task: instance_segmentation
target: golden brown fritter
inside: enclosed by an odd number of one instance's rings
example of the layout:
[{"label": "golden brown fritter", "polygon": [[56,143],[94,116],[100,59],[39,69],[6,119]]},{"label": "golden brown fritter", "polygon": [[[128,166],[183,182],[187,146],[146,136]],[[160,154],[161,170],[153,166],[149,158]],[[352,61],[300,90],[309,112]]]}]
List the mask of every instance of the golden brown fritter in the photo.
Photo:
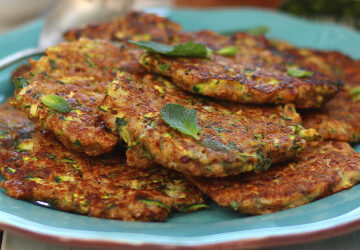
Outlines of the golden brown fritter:
[{"label": "golden brown fritter", "polygon": [[296,62],[300,65],[311,70],[314,69],[328,75],[333,79],[340,79],[345,83],[345,87],[335,95],[335,97],[318,109],[308,110],[302,110],[301,115],[303,119],[302,125],[307,128],[314,128],[318,129],[323,139],[327,140],[331,139],[336,140],[352,142],[358,142],[360,138],[360,103],[353,98],[349,93],[353,88],[360,86],[360,76],[359,72],[360,66],[360,61],[355,61],[349,57],[339,52],[333,51],[319,51],[310,49],[296,48],[288,44],[281,42],[273,42],[273,44],[282,54],[286,54],[290,61]]},{"label": "golden brown fritter", "polygon": [[[47,49],[47,54],[38,61],[31,61],[31,69],[23,76],[27,86],[15,92],[14,105],[28,114],[31,119],[44,128],[51,130],[62,143],[67,147],[74,150],[84,152],[89,155],[98,155],[110,151],[117,142],[118,138],[107,130],[98,114],[99,106],[103,98],[106,85],[113,80],[117,71],[123,70],[132,72],[136,74],[142,74],[143,70],[136,60],[136,50],[115,46],[107,42],[82,39],[76,42],[64,43]],[[57,95],[66,99],[71,105],[71,111],[65,114],[57,112],[43,104],[41,98],[45,95]]]},{"label": "golden brown fritter", "polygon": [[309,69],[315,70],[321,72],[334,79],[343,79],[345,73],[344,70],[344,66],[348,65],[353,63],[353,60],[349,57],[339,52],[335,51],[321,51],[312,49],[304,48],[296,48],[287,43],[281,42],[276,42],[272,41],[272,44],[277,51],[284,57],[287,57],[289,62],[298,64]]},{"label": "golden brown fritter", "polygon": [[181,26],[164,18],[152,14],[148,14],[132,12],[123,18],[114,21],[93,26],[88,26],[83,29],[70,31],[65,35],[66,39],[72,40],[81,37],[98,38],[116,41],[119,40],[125,42],[129,39],[133,40],[152,41],[168,44],[174,44],[191,41],[204,44],[215,52],[226,46],[236,46],[238,51],[233,57],[227,58],[213,55],[211,60],[191,59],[184,59],[168,60],[169,58],[160,58],[156,56],[150,60],[146,56],[142,63],[151,65],[145,65],[147,69],[159,74],[171,77],[175,83],[185,90],[210,96],[221,99],[239,102],[260,104],[265,103],[285,103],[294,102],[299,107],[318,107],[333,96],[338,88],[336,84],[332,84],[327,77],[315,71],[314,76],[303,79],[297,79],[286,74],[287,67],[296,65],[292,55],[279,50],[275,47],[263,36],[253,36],[242,32],[238,32],[230,36],[226,36],[207,30],[191,33],[182,31]]},{"label": "golden brown fritter", "polygon": [[309,49],[298,49],[286,44],[277,42],[275,45],[279,50],[292,56],[292,60],[297,62],[307,68],[313,68],[330,76],[334,79],[341,79],[347,86],[341,91],[331,100],[319,109],[302,111],[303,125],[307,128],[312,127],[318,129],[324,139],[330,139],[353,142],[359,141],[360,133],[360,109],[359,102],[353,101],[349,91],[355,87],[360,86],[360,75],[358,72],[360,68],[360,63],[339,52],[333,51],[320,51]]},{"label": "golden brown fritter", "polygon": [[165,43],[172,43],[190,39],[188,34],[182,31],[182,26],[163,17],[160,17],[154,14],[148,14],[140,12],[131,12],[122,18],[116,19],[110,22],[105,22],[95,25],[89,25],[84,28],[71,30],[64,34],[66,40],[78,40],[79,38],[102,39],[116,41],[127,42],[128,40],[143,41],[153,41]]},{"label": "golden brown fritter", "polygon": [[0,112],[1,116],[0,125],[0,148],[12,148],[16,147],[16,144],[18,140],[24,137],[25,138],[35,129],[35,125],[31,121],[25,117],[25,114],[20,112],[10,105],[10,98],[4,104],[0,105]]},{"label": "golden brown fritter", "polygon": [[264,104],[268,103],[277,104],[293,102],[298,107],[307,108],[320,106],[337,92],[338,86],[334,82],[324,75],[319,72],[311,71],[315,75],[301,78],[288,75],[286,66],[266,64],[261,65],[253,63],[236,63],[231,59],[216,55],[212,55],[205,59],[199,58],[173,58],[152,53],[146,53],[141,57],[140,62],[147,70],[170,78],[181,88],[190,92],[196,93],[221,99],[241,103]]},{"label": "golden brown fritter", "polygon": [[352,142],[358,142],[360,139],[360,102],[351,95],[349,93],[352,89],[360,86],[360,76],[359,72],[360,68],[360,61],[354,61],[346,56],[338,52],[321,52],[308,49],[294,49],[293,51],[299,54],[300,61],[310,67],[316,68],[324,72],[332,72],[332,77],[342,79],[346,85],[333,99],[326,103],[319,109],[302,111],[303,122],[302,123],[305,128],[316,128],[325,140],[330,140],[328,139]]},{"label": "golden brown fritter", "polygon": [[143,169],[151,168],[157,165],[153,160],[148,152],[143,148],[142,144],[138,143],[138,144],[128,147],[126,151],[126,161],[128,166]]},{"label": "golden brown fritter", "polygon": [[305,128],[313,128],[317,129],[324,140],[335,140],[351,142],[358,142],[360,139],[360,102],[353,99],[349,92],[351,88],[347,87],[341,91],[331,100],[318,110],[307,110],[302,111],[302,115],[303,119],[302,124]]},{"label": "golden brown fritter", "polygon": [[247,173],[237,176],[214,179],[189,176],[189,179],[194,183],[205,193],[221,206],[228,207],[239,212],[249,214],[265,214],[299,206],[334,193],[351,187],[360,181],[360,154],[355,152],[350,145],[344,142],[329,141],[320,143],[320,145],[306,148],[293,162],[274,166],[269,171],[258,173]]},{"label": "golden brown fritter", "polygon": [[[270,164],[292,158],[305,146],[306,142],[302,137],[312,137],[317,134],[312,130],[304,130],[299,124],[300,118],[292,105],[275,107],[255,107],[230,104],[220,104],[208,99],[188,94],[163,78],[155,75],[146,75],[141,79],[122,72],[109,87],[102,106],[104,120],[108,127],[119,134],[130,147],[141,144],[137,150],[141,149],[160,165],[180,171],[187,174],[201,176],[225,176],[253,170],[258,171],[266,170]],[[163,106],[170,103],[179,104],[186,108],[197,110],[198,124],[201,129],[198,140],[174,130],[162,120],[160,113]]]},{"label": "golden brown fritter", "polygon": [[206,207],[199,191],[178,173],[173,171],[164,169],[158,166],[144,171],[128,167],[124,162],[124,156],[119,150],[110,154],[97,157],[86,157],[78,153],[67,150],[49,131],[34,130],[33,124],[19,111],[12,109],[3,105],[0,109],[1,119],[1,150],[0,154],[1,172],[6,179],[1,185],[7,192],[9,196],[19,199],[47,202],[57,209],[74,212],[91,216],[113,219],[148,221],[164,221],[172,209],[187,212],[196,210]]}]

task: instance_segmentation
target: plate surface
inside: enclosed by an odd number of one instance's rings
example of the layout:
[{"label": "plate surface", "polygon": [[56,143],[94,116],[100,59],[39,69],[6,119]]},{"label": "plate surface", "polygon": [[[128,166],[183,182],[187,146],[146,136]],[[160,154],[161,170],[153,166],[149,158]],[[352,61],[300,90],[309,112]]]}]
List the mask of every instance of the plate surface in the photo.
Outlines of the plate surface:
[{"label": "plate surface", "polygon": [[[202,247],[207,248],[211,246],[244,247],[267,246],[299,242],[328,237],[355,229],[360,227],[360,184],[353,188],[303,206],[268,215],[256,216],[244,216],[212,204],[209,210],[197,212],[190,214],[173,214],[166,223],[154,223],[126,222],[93,218],[54,210],[41,207],[6,196],[5,191],[0,188],[0,224],[1,228],[36,238],[66,244],[86,246],[132,247],[168,247],[172,246],[185,247]],[[288,16],[280,13],[258,9],[236,9],[224,10],[170,10],[166,12],[170,18],[182,24],[186,30],[211,29],[217,31],[225,31],[250,28],[260,25],[265,25],[270,27],[269,37],[285,40],[296,45],[328,50],[334,49],[339,50],[355,58],[360,58],[360,35],[353,30],[331,24],[316,23]],[[43,22],[39,20],[13,32],[0,36],[0,57],[27,47],[35,46]],[[10,81],[10,72],[22,62],[0,72],[0,101],[11,95],[13,90]],[[358,151],[360,152],[360,145],[356,145]]]}]

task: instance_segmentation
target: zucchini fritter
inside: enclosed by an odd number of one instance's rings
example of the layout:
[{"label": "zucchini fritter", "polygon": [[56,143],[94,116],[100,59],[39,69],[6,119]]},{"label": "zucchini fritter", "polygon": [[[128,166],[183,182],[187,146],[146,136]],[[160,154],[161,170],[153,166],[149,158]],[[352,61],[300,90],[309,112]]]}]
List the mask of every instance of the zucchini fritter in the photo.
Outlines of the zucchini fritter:
[{"label": "zucchini fritter", "polygon": [[[117,142],[118,138],[107,130],[98,114],[99,106],[103,98],[107,83],[112,81],[118,70],[125,70],[138,74],[142,74],[143,70],[138,63],[136,57],[136,50],[115,46],[107,42],[82,39],[76,42],[64,43],[47,49],[47,54],[38,61],[31,61],[31,69],[24,74],[26,85],[16,91],[13,103],[17,108],[26,112],[33,121],[54,133],[59,140],[68,148],[91,155],[97,155],[111,151]],[[72,105],[69,113],[62,114],[44,105],[41,100],[43,95],[57,95],[66,99]]]},{"label": "zucchini fritter", "polygon": [[296,106],[301,108],[318,107],[333,96],[338,91],[338,86],[331,80],[319,72],[312,72],[313,76],[298,78],[287,74],[287,67],[280,65],[245,63],[236,63],[231,59],[216,55],[212,55],[205,59],[197,58],[172,58],[152,53],[146,53],[140,58],[140,63],[149,71],[171,78],[178,86],[187,91],[213,97],[224,100],[232,101],[240,103],[263,104],[270,103],[277,104],[293,102]]},{"label": "zucchini fritter", "polygon": [[339,87],[319,72],[313,72],[314,76],[300,79],[286,75],[287,66],[297,65],[291,53],[284,53],[275,47],[263,36],[252,36],[243,32],[238,32],[230,36],[224,36],[208,30],[191,33],[182,31],[181,26],[164,18],[151,14],[133,12],[122,18],[93,26],[88,26],[83,29],[69,31],[64,37],[70,41],[82,37],[107,39],[107,40],[127,42],[129,39],[139,41],[153,41],[168,44],[174,44],[192,41],[198,43],[202,43],[215,51],[227,46],[236,46],[238,51],[234,56],[229,58],[213,55],[210,60],[194,59],[172,59],[151,55],[142,58],[142,63],[147,69],[159,74],[171,77],[175,83],[185,90],[210,96],[220,99],[234,101],[242,103],[253,103],[257,104],[268,103],[286,103],[293,102],[299,107],[318,107],[333,96]]},{"label": "zucchini fritter", "polygon": [[164,221],[172,209],[187,212],[197,210],[206,206],[199,191],[180,174],[157,166],[146,171],[130,168],[124,163],[124,155],[117,151],[107,155],[96,157],[86,157],[80,154],[68,150],[55,138],[51,132],[34,130],[34,125],[20,112],[5,105],[0,107],[1,121],[1,150],[0,154],[1,172],[6,179],[1,185],[7,192],[9,196],[19,199],[44,201],[58,209],[92,216],[112,219],[146,221]]},{"label": "zucchini fritter", "polygon": [[304,127],[317,129],[324,140],[335,140],[351,142],[358,142],[360,139],[360,101],[355,100],[348,92],[352,89],[348,86],[337,94],[334,98],[318,110],[314,110],[302,111],[303,122],[302,123]]},{"label": "zucchini fritter", "polygon": [[182,27],[178,24],[169,20],[166,18],[157,16],[156,14],[148,14],[140,12],[131,12],[122,18],[116,19],[110,22],[105,22],[95,25],[89,25],[84,28],[71,30],[65,33],[65,39],[70,41],[77,40],[80,38],[99,39],[126,42],[129,40],[142,41],[153,41],[171,44],[172,43],[190,39],[190,35],[182,31]]},{"label": "zucchini fritter", "polygon": [[[312,130],[304,130],[299,123],[301,119],[292,105],[273,107],[260,107],[244,106],[225,103],[221,104],[208,99],[186,93],[165,79],[155,75],[145,75],[142,79],[126,73],[121,73],[108,88],[102,107],[103,118],[108,127],[119,134],[130,147],[136,146],[160,165],[180,171],[187,174],[199,176],[223,176],[232,175],[247,171],[264,171],[273,163],[292,158],[305,146],[306,142],[303,138],[316,136],[316,132]],[[197,110],[198,124],[201,129],[198,140],[183,134],[167,125],[162,119],[160,113],[161,108],[168,103],[180,104],[186,108]]]},{"label": "zucchini fritter", "polygon": [[348,93],[353,89],[360,86],[360,76],[359,72],[360,66],[360,61],[355,61],[349,57],[339,52],[333,51],[319,51],[310,49],[296,48],[288,44],[281,42],[273,42],[274,46],[282,53],[288,55],[289,59],[307,68],[316,70],[324,73],[333,78],[342,80],[345,84],[344,88],[336,94],[334,98],[318,109],[308,110],[302,110],[301,115],[303,119],[302,125],[307,128],[316,128],[325,140],[336,140],[352,142],[358,142],[360,139],[360,102]]},{"label": "zucchini fritter", "polygon": [[[337,140],[351,142],[358,142],[360,139],[360,99],[350,94],[351,90],[357,87],[360,87],[360,76],[359,72],[360,68],[360,61],[354,61],[339,53],[335,52],[321,52],[312,51],[316,56],[310,56],[308,60],[311,63],[317,63],[317,67],[333,72],[333,76],[340,78],[346,83],[345,87],[340,91],[336,95],[333,99],[323,105],[320,109],[310,110],[305,110],[301,111],[303,121],[302,123],[305,128],[316,128],[325,140]],[[308,55],[311,50],[306,50]]]},{"label": "zucchini fritter", "polygon": [[299,206],[334,193],[351,187],[360,181],[360,154],[355,152],[348,143],[342,142],[329,141],[327,142],[321,142],[320,145],[308,147],[291,163],[274,166],[270,170],[260,173],[247,173],[237,176],[216,179],[212,178],[204,178],[189,176],[189,179],[221,206],[228,207],[239,212],[249,214],[265,214]]}]

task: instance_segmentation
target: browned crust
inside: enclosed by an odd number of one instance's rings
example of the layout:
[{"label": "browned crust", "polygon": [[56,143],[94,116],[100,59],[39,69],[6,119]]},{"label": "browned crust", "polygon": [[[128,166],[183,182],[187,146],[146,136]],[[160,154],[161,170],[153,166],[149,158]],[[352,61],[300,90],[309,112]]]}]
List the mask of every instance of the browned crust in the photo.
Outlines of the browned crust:
[{"label": "browned crust", "polygon": [[80,154],[67,150],[56,139],[51,132],[35,130],[33,125],[22,113],[6,106],[0,107],[2,131],[0,160],[1,164],[1,173],[7,179],[0,184],[7,192],[9,196],[19,199],[46,201],[59,210],[74,212],[91,216],[112,219],[148,221],[164,221],[172,209],[188,211],[187,208],[203,202],[203,198],[198,190],[188,182],[178,173],[161,168],[157,166],[146,171],[129,168],[124,162],[124,154],[117,150],[111,154],[95,158],[86,157]]},{"label": "browned crust", "polygon": [[[51,130],[64,145],[73,150],[83,152],[89,155],[98,155],[110,151],[116,144],[118,140],[117,136],[107,131],[98,114],[99,106],[102,100],[108,83],[112,81],[117,71],[124,70],[138,74],[142,74],[143,70],[137,62],[136,58],[137,50],[130,50],[115,46],[107,42],[82,39],[71,43],[62,43],[47,50],[47,54],[38,61],[31,61],[31,68],[24,76],[27,80],[29,85],[21,90],[16,91],[13,103],[17,108],[27,113],[31,119],[44,128]],[[72,111],[66,114],[62,114],[44,105],[41,101],[42,95],[60,95],[70,102]]]},{"label": "browned crust", "polygon": [[242,103],[263,104],[277,104],[293,102],[296,106],[301,108],[318,107],[331,98],[336,93],[338,88],[336,84],[324,75],[316,72],[310,77],[298,78],[290,76],[286,73],[286,67],[278,65],[264,65],[236,63],[230,59],[215,55],[208,59],[192,58],[172,58],[155,54],[145,54],[141,59],[141,63],[147,70],[170,78],[181,88],[190,92],[206,95],[219,99]]},{"label": "browned crust", "polygon": [[[103,113],[104,121],[113,131],[117,131],[129,146],[140,144],[145,151],[159,164],[191,175],[214,176],[224,176],[252,170],[261,171],[266,169],[273,163],[294,157],[305,145],[305,141],[300,137],[310,132],[309,138],[314,136],[313,131],[304,131],[298,123],[299,117],[292,105],[288,109],[281,106],[277,107],[256,107],[227,104],[220,104],[203,98],[190,95],[179,89],[163,78],[153,75],[149,75],[137,80],[131,75],[121,73],[109,87],[103,105],[107,111]],[[167,103],[175,103],[180,104],[187,108],[192,108],[197,111],[198,123],[201,128],[200,139],[196,140],[169,127],[162,119],[160,115],[160,109]],[[122,119],[121,125],[116,123],[116,119]]]},{"label": "browned crust", "polygon": [[328,141],[330,142],[323,142],[318,146],[313,146],[308,148],[291,163],[278,165],[265,172],[259,173],[250,173],[237,176],[220,179],[199,178],[190,176],[188,178],[200,188],[204,193],[208,195],[216,202],[222,206],[229,207],[242,213],[253,214],[266,214],[302,205],[337,192],[351,187],[360,181],[360,155],[353,150],[350,145],[344,142]]},{"label": "browned crust", "polygon": [[72,41],[80,38],[99,39],[126,42],[129,40],[150,40],[163,43],[169,43],[178,42],[185,39],[188,40],[189,35],[182,31],[182,27],[178,24],[169,20],[169,19],[152,14],[148,14],[140,12],[130,12],[125,17],[114,20],[110,22],[105,22],[95,25],[88,25],[84,28],[80,29],[74,29],[69,31],[64,34],[66,40]]}]

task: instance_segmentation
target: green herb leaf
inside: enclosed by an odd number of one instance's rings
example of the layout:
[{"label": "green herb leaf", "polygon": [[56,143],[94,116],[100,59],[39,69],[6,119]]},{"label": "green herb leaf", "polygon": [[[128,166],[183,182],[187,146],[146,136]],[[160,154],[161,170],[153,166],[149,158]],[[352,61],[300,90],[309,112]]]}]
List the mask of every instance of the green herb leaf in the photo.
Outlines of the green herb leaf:
[{"label": "green herb leaf", "polygon": [[96,66],[95,65],[89,56],[88,54],[87,57],[85,61],[89,66],[90,67],[92,68]]},{"label": "green herb leaf", "polygon": [[230,151],[228,147],[221,142],[215,139],[211,138],[207,138],[207,139],[202,140],[200,144],[205,147],[210,149],[214,151],[224,152],[228,152]]},{"label": "green herb leaf", "polygon": [[270,28],[266,26],[256,26],[256,27],[246,30],[245,32],[251,35],[256,36],[263,35],[269,32],[270,30]]},{"label": "green herb leaf", "polygon": [[161,70],[165,70],[169,68],[171,66],[167,64],[159,64],[159,69]]},{"label": "green herb leaf", "polygon": [[355,102],[360,102],[360,94],[358,95],[353,96],[352,100]]},{"label": "green herb leaf", "polygon": [[184,134],[191,136],[197,140],[199,139],[198,133],[202,130],[197,123],[197,117],[196,110],[192,109],[188,109],[178,104],[165,104],[161,110],[161,116],[164,122],[168,124],[172,128],[177,130]]},{"label": "green herb leaf", "polygon": [[54,180],[56,183],[60,183],[61,182],[61,178],[60,178],[56,176],[55,175]]},{"label": "green herb leaf", "polygon": [[291,76],[293,76],[299,78],[311,76],[313,75],[313,72],[308,71],[299,69],[300,68],[292,67],[287,69],[287,74]]},{"label": "green herb leaf", "polygon": [[11,173],[11,174],[16,172],[16,170],[10,167],[5,167],[5,171],[9,173]]},{"label": "green herb leaf", "polygon": [[49,63],[52,70],[58,69],[57,68],[56,61],[53,59],[49,59]]},{"label": "green herb leaf", "polygon": [[124,126],[128,123],[125,121],[125,119],[117,117],[116,116],[115,124],[116,122],[116,126]]},{"label": "green herb leaf", "polygon": [[48,158],[51,159],[55,159],[56,157],[56,156],[52,154],[48,154]]},{"label": "green herb leaf", "polygon": [[352,96],[356,95],[360,95],[360,86],[353,88],[349,91],[350,95],[354,95]]},{"label": "green herb leaf", "polygon": [[235,46],[228,46],[224,47],[216,52],[218,55],[227,56],[232,56],[236,54],[238,50],[239,49]]},{"label": "green herb leaf", "polygon": [[81,147],[83,145],[81,143],[77,138],[74,143],[74,145]]},{"label": "green herb leaf", "polygon": [[230,208],[236,211],[239,209],[239,204],[235,201],[231,201],[230,205],[229,203]]},{"label": "green herb leaf", "polygon": [[65,99],[59,96],[55,95],[43,95],[41,99],[42,103],[43,103],[47,106],[61,113],[66,113],[70,112],[71,108],[69,102]]},{"label": "green herb leaf", "polygon": [[260,25],[249,29],[237,30],[226,30],[222,32],[220,32],[220,34],[225,35],[232,35],[240,31],[245,32],[249,34],[254,36],[263,35],[269,32],[270,30],[270,28],[269,27]]},{"label": "green herb leaf", "polygon": [[18,77],[13,80],[13,81],[15,89],[21,89],[27,86],[28,86],[29,83],[27,79],[22,77]]},{"label": "green herb leaf", "polygon": [[156,200],[146,199],[148,198],[146,198],[142,198],[144,199],[139,199],[139,201],[143,202],[147,205],[151,206],[155,206],[165,208],[168,212],[169,210],[170,209],[161,202]]},{"label": "green herb leaf", "polygon": [[159,43],[148,41],[135,41],[129,40],[129,42],[138,46],[139,47],[151,52],[153,52],[169,56],[178,57],[202,57],[202,58],[206,57],[208,52],[206,46],[202,44],[198,44],[190,42],[173,46],[171,46]]},{"label": "green herb leaf", "polygon": [[258,150],[256,153],[258,160],[258,162],[256,166],[255,167],[255,171],[257,171],[259,172],[267,170],[271,165],[271,159],[264,156],[262,151]]}]

